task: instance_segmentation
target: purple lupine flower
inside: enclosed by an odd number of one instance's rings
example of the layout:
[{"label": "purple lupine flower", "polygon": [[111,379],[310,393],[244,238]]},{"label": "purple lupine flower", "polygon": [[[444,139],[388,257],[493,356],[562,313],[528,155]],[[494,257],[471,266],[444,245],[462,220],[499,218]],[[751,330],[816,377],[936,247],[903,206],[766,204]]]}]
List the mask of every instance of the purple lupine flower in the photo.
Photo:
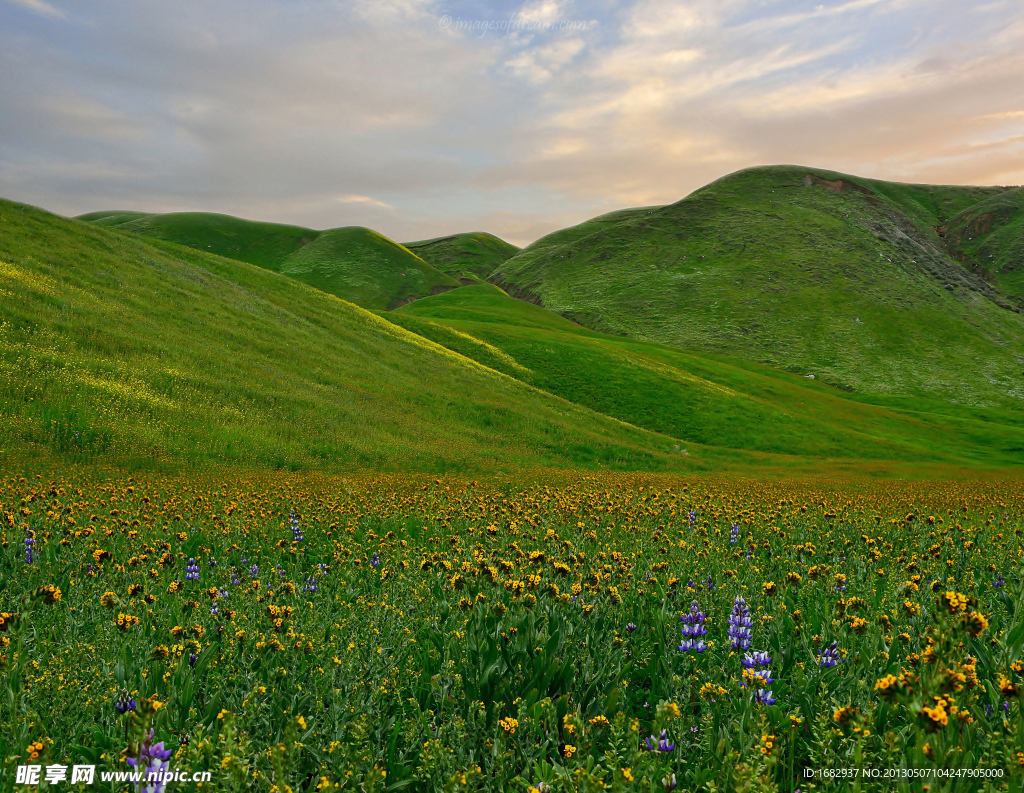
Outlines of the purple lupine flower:
[{"label": "purple lupine flower", "polygon": [[637,630],[637,625],[631,622],[627,624],[626,628],[625,628],[627,632],[631,634]]},{"label": "purple lupine flower", "polygon": [[200,575],[200,569],[194,558],[190,558],[186,570],[186,574],[185,576],[186,580],[192,580],[199,579]]},{"label": "purple lupine flower", "polygon": [[729,544],[733,545],[737,543],[739,539],[739,526],[737,522],[733,522],[731,528]]},{"label": "purple lupine flower", "polygon": [[233,571],[232,575],[233,577],[232,584],[236,586],[241,585],[241,581],[238,577],[238,573]]},{"label": "purple lupine flower", "polygon": [[675,773],[670,773],[662,778],[661,782],[664,790],[668,793],[672,793],[677,786],[677,779]]},{"label": "purple lupine flower", "polygon": [[688,520],[689,527],[692,529],[697,520],[697,516],[695,511],[690,511],[687,516]]},{"label": "purple lupine flower", "polygon": [[380,558],[378,553],[374,552],[371,558],[369,563],[371,567],[378,568],[381,564]]},{"label": "purple lupine flower", "polygon": [[760,689],[754,693],[752,700],[757,704],[762,704],[768,706],[773,705],[778,701],[773,696],[773,692],[769,690]]},{"label": "purple lupine flower", "polygon": [[818,652],[818,663],[821,668],[830,668],[838,664],[839,660],[838,641],[833,641],[827,649]]},{"label": "purple lupine flower", "polygon": [[25,563],[31,565],[36,557],[34,550],[35,540],[34,533],[31,529],[26,528],[24,541],[25,551]]},{"label": "purple lupine flower", "polygon": [[114,702],[114,708],[121,716],[130,711],[134,711],[137,707],[137,703],[135,699],[131,697],[127,689],[122,688]]},{"label": "purple lupine flower", "polygon": [[675,750],[675,744],[670,743],[667,730],[662,728],[659,739],[652,735],[645,739],[646,748],[650,751],[669,752]]},{"label": "purple lupine flower", "polygon": [[317,563],[317,569],[321,575],[326,575],[328,568],[327,564],[320,562],[322,563]]},{"label": "purple lupine flower", "polygon": [[229,597],[229,592],[225,587],[221,587],[218,592],[218,598],[222,599]]},{"label": "purple lupine flower", "polygon": [[243,556],[241,560],[240,561],[240,565],[242,566],[246,565],[248,562],[248,558]]},{"label": "purple lupine flower", "polygon": [[753,549],[748,547],[748,551],[746,556],[746,560],[752,560],[753,554]]},{"label": "purple lupine flower", "polygon": [[996,579],[992,586],[995,588],[1002,588],[1005,584],[1005,580],[1002,573],[998,572],[996,575]]},{"label": "purple lupine flower", "polygon": [[188,662],[190,667],[194,667],[198,659],[197,655],[190,652]]},{"label": "purple lupine flower", "polygon": [[709,591],[715,591],[716,587],[714,583],[711,575],[709,574],[705,587]]},{"label": "purple lupine flower", "polygon": [[215,603],[212,607],[209,612],[211,616],[218,616],[219,614],[219,609],[217,604]]},{"label": "purple lupine flower", "polygon": [[688,579],[688,583],[687,584],[688,588],[692,589],[696,588],[696,585],[692,578]]},{"label": "purple lupine flower", "polygon": [[317,584],[315,576],[309,576],[306,580],[305,587],[304,585],[303,590],[312,593],[317,593]]},{"label": "purple lupine flower", "polygon": [[682,628],[682,641],[678,648],[681,652],[693,652],[702,653],[707,649],[707,645],[703,638],[708,633],[704,625],[707,615],[701,611],[699,603],[695,600],[691,603],[690,612],[681,616]]},{"label": "purple lupine flower", "polygon": [[759,667],[766,667],[771,665],[772,659],[767,652],[755,651],[744,654],[745,655],[741,662],[744,667],[748,669],[755,669]]},{"label": "purple lupine flower", "polygon": [[728,632],[728,637],[732,642],[732,649],[749,650],[751,643],[751,629],[753,624],[750,615],[750,611],[743,596],[737,596],[734,601],[734,605],[728,620],[729,627]]},{"label": "purple lupine flower", "polygon": [[162,779],[164,773],[167,769],[169,759],[172,755],[172,750],[164,748],[163,740],[153,744],[154,730],[150,729],[149,733],[142,744],[138,746],[139,757],[129,757],[127,761],[130,766],[141,772],[142,780],[136,783],[136,788],[139,793],[163,793],[166,786],[166,780]]},{"label": "purple lupine flower", "polygon": [[297,544],[302,542],[304,538],[302,532],[298,516],[294,508],[292,508],[290,512],[289,521],[290,527],[293,533],[293,542]]},{"label": "purple lupine flower", "polygon": [[249,569],[248,574],[251,579],[255,579],[259,573],[259,568],[257,564],[252,564]]},{"label": "purple lupine flower", "polygon": [[276,567],[276,570],[280,578],[285,576],[285,571],[282,565],[278,564]]},{"label": "purple lupine flower", "polygon": [[[744,674],[745,681],[740,685],[746,688],[746,680],[750,680],[756,684],[759,683],[763,686],[767,686],[776,681],[771,676],[771,670],[767,667],[771,664],[772,659],[767,652],[759,651],[754,651],[745,654],[741,664],[750,672]],[[772,705],[777,701],[773,696],[771,690],[763,687],[755,691],[750,700],[757,704]]]},{"label": "purple lupine flower", "polygon": [[217,563],[215,559],[211,558],[208,562],[208,564],[211,568],[215,568],[217,567]]}]

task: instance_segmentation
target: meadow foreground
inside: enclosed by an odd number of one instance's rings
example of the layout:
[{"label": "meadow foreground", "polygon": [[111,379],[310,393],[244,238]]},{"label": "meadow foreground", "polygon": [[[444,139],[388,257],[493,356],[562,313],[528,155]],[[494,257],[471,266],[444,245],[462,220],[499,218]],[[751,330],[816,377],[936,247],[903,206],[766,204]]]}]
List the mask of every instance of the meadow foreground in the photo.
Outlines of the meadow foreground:
[{"label": "meadow foreground", "polygon": [[208,474],[157,477],[81,467],[57,476],[8,477],[0,489],[4,535],[0,571],[3,788],[12,788],[18,767],[93,764],[98,774],[144,766],[211,772],[202,790],[679,790],[1017,790],[1024,772],[1020,693],[1024,631],[1020,618],[1020,494],[1014,483],[786,482],[571,473],[473,481],[416,475]]}]

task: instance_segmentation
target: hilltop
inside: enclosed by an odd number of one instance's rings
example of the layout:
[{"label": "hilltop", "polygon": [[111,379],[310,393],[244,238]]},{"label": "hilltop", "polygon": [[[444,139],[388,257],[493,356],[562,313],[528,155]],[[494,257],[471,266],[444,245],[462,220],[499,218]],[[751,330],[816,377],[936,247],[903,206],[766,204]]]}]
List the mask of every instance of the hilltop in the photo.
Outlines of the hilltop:
[{"label": "hilltop", "polygon": [[[535,302],[589,328],[682,349],[747,359],[815,378],[851,392],[885,398],[925,397],[976,405],[1019,405],[1024,393],[1024,330],[1015,278],[1020,224],[1020,189],[907,185],[858,178],[818,169],[783,166],[750,169],[729,175],[671,205],[618,211],[544,237],[501,264],[489,279],[515,296]],[[979,206],[994,218],[983,242],[962,248],[961,260],[989,258],[992,276],[953,258],[951,248],[962,240],[961,226],[977,220]]]}]

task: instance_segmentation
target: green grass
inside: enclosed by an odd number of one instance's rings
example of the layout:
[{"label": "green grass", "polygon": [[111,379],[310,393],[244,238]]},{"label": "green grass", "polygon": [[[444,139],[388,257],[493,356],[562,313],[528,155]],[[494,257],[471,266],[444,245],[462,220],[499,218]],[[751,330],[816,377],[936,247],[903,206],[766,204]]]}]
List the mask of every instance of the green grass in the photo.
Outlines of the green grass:
[{"label": "green grass", "polygon": [[171,243],[134,237],[4,200],[0,205],[4,233],[0,238],[0,446],[5,459],[25,459],[48,454],[71,460],[116,460],[121,464],[170,465],[221,462],[258,467],[375,468],[497,470],[527,466],[687,469],[704,466],[714,457],[743,462],[743,457],[727,450],[684,458],[671,452],[672,441],[589,411],[483,367],[335,297],[263,269]]},{"label": "green grass", "polygon": [[281,273],[366,308],[392,308],[422,296],[457,287],[459,282],[436,269],[402,246],[371,230],[360,227],[346,227],[321,233],[315,240],[288,256],[281,267]]},{"label": "green grass", "polygon": [[283,274],[367,308],[387,308],[458,285],[458,281],[431,266],[404,247],[373,231],[360,227],[346,227],[324,231],[295,226],[253,221],[211,213],[191,213],[150,214],[116,211],[84,214],[79,219],[153,239],[176,243],[198,250],[249,263]]},{"label": "green grass", "polygon": [[403,243],[404,247],[412,251],[441,271],[464,282],[482,282],[503,262],[518,252],[519,248],[491,234],[483,232],[458,234],[421,241]]},{"label": "green grass", "polygon": [[826,384],[765,366],[713,355],[688,353],[662,345],[603,334],[583,328],[546,309],[510,297],[492,285],[466,287],[416,302],[384,317],[479,362],[588,408],[668,436],[716,446],[822,458],[848,457],[870,460],[956,461],[982,465],[1020,465],[1024,460],[1024,412],[973,409],[944,402],[906,399],[890,406],[868,404]]},{"label": "green grass", "polygon": [[1001,188],[969,188],[899,185],[787,166],[751,169],[727,176],[672,205],[616,212],[542,238],[502,264],[490,279],[518,297],[528,298],[596,330],[685,349],[745,359],[804,374],[857,393],[930,397],[977,405],[1019,405],[1024,392],[1024,322],[1004,293],[950,258],[932,227],[943,216],[1009,193]]}]

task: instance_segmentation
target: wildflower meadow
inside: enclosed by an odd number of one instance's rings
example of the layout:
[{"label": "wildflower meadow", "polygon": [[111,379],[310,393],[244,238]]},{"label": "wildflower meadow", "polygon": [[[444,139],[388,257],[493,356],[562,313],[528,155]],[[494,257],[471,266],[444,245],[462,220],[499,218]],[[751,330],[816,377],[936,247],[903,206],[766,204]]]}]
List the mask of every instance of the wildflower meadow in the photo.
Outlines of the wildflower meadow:
[{"label": "wildflower meadow", "polygon": [[56,475],[10,476],[0,483],[0,680],[1,789],[126,789],[122,781],[17,783],[18,767],[94,765],[99,771],[170,768],[209,773],[203,781],[140,782],[129,789],[245,791],[570,791],[1019,790],[1024,777],[1022,495],[1016,482],[773,482],[628,474],[551,473],[481,480],[420,475],[196,474],[161,477],[81,467]]}]

